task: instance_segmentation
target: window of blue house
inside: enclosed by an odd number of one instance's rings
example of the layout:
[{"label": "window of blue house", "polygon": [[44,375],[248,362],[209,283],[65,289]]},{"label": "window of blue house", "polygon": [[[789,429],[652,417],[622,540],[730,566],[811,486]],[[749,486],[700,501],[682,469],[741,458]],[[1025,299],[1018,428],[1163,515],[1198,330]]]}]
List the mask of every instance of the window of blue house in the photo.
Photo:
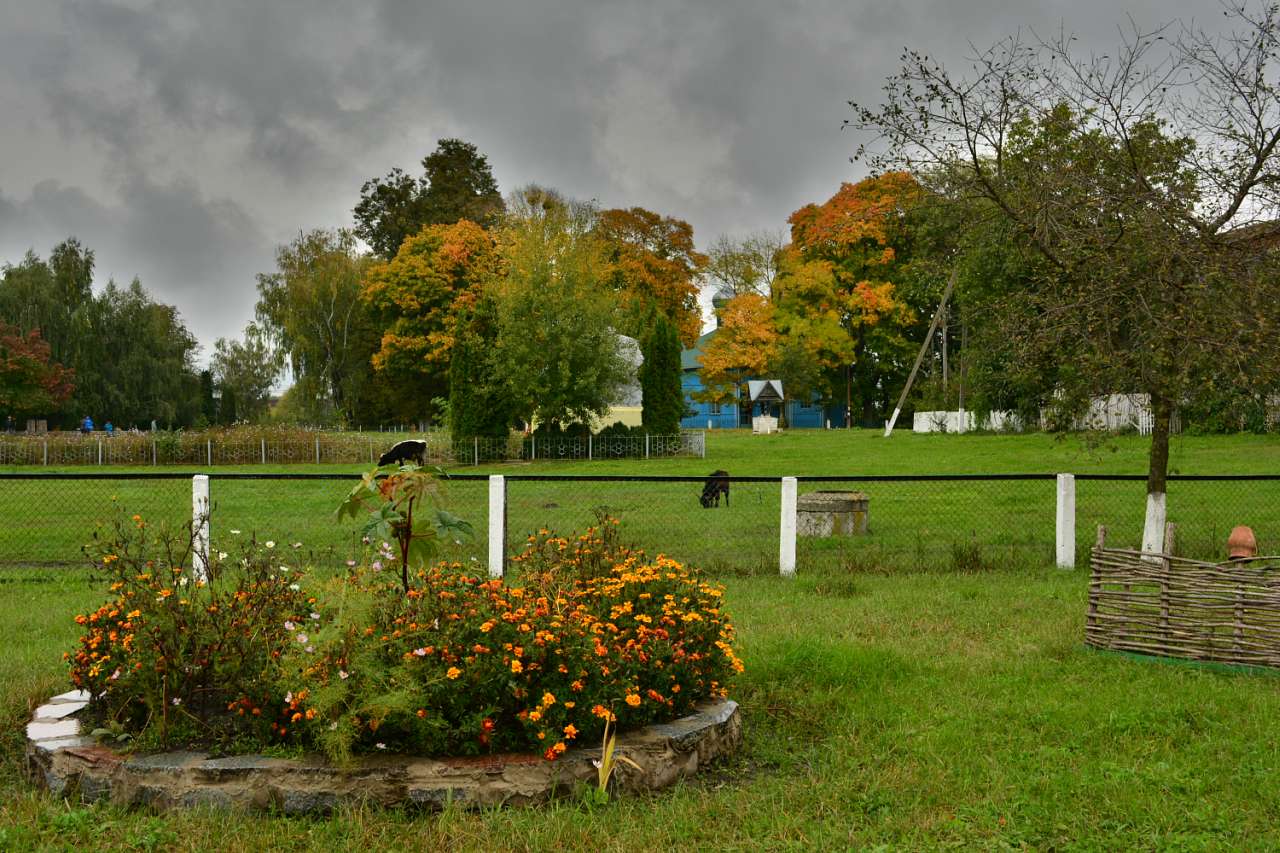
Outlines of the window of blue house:
[{"label": "window of blue house", "polygon": [[713,402],[708,405],[710,405],[709,414],[713,416],[719,416],[721,413],[721,404]]}]

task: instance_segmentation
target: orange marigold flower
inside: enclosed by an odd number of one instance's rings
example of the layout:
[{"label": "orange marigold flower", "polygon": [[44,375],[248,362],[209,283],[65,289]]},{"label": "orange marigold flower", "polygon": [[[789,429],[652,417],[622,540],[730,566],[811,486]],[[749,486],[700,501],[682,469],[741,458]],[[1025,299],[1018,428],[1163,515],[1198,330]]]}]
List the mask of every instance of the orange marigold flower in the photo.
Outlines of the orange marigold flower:
[{"label": "orange marigold flower", "polygon": [[455,680],[462,674],[462,670],[456,667],[450,667],[446,673],[448,679]]},{"label": "orange marigold flower", "polygon": [[625,697],[625,701],[629,706],[637,707],[642,703],[639,694],[629,693]]},{"label": "orange marigold flower", "polygon": [[510,666],[512,673],[517,674],[521,673],[523,670],[523,666],[521,662],[517,659],[512,659]]},{"label": "orange marigold flower", "polygon": [[567,739],[571,739],[575,738],[578,731],[574,725],[570,724],[565,726],[563,730],[564,734]]}]

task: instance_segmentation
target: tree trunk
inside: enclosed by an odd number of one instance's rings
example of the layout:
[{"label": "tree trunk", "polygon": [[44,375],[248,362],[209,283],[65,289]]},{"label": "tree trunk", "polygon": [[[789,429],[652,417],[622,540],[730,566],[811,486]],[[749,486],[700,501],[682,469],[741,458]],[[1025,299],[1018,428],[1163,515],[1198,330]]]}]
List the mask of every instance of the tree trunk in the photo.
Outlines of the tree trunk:
[{"label": "tree trunk", "polygon": [[1166,518],[1166,481],[1168,465],[1169,439],[1172,410],[1172,402],[1168,399],[1153,393],[1151,397],[1153,420],[1147,487],[1147,503],[1142,546],[1142,551],[1150,553],[1162,553],[1164,546],[1164,533]]}]

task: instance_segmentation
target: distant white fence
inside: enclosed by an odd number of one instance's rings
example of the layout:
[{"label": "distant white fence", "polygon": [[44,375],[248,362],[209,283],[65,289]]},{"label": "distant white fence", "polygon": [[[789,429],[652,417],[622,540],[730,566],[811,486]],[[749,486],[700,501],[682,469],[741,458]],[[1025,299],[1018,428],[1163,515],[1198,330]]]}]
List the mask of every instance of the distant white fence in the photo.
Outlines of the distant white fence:
[{"label": "distant white fence", "polygon": [[[1080,430],[1119,432],[1133,429],[1141,435],[1150,435],[1154,426],[1154,419],[1148,394],[1114,394],[1092,398],[1088,411],[1072,422],[1072,428]],[[913,420],[913,433],[964,433],[979,429],[995,431],[1022,431],[1022,420],[1014,413],[1006,411],[992,411],[980,417],[972,411],[916,411]],[[1180,416],[1175,412],[1171,420],[1171,433],[1181,433],[1182,425]],[[1041,425],[1047,421],[1047,413],[1041,412]]]},{"label": "distant white fence", "polygon": [[1014,413],[1002,411],[989,412],[980,418],[974,411],[917,411],[913,418],[913,433],[963,433],[980,429],[996,431],[1021,431],[1023,427],[1020,418]]}]

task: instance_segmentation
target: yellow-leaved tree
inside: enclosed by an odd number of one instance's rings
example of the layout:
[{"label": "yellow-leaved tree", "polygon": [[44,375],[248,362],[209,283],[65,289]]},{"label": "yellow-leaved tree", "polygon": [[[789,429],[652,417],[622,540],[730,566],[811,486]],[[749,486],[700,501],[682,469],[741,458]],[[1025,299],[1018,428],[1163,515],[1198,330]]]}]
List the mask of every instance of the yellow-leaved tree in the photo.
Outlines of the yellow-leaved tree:
[{"label": "yellow-leaved tree", "polygon": [[709,342],[700,358],[703,390],[696,395],[701,400],[720,403],[733,401],[740,385],[749,378],[765,378],[771,364],[777,355],[778,335],[775,323],[775,308],[769,299],[757,293],[745,293],[731,299],[720,308],[718,330]]}]

